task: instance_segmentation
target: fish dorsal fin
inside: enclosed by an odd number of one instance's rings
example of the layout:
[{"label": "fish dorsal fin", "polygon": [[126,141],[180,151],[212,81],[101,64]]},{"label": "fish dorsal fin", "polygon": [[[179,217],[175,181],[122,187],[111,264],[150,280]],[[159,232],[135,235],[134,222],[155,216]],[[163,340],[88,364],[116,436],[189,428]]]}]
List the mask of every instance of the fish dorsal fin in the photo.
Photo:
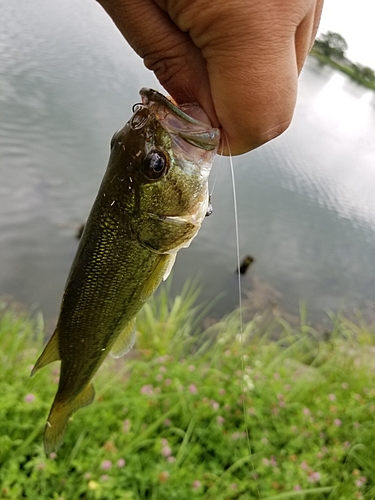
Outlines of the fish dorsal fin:
[{"label": "fish dorsal fin", "polygon": [[168,278],[170,274],[176,259],[177,253],[175,253],[170,255],[170,257],[171,257],[169,261],[163,277],[163,281],[164,281]]},{"label": "fish dorsal fin", "polygon": [[154,293],[157,288],[162,280],[168,269],[170,264],[170,260],[173,256],[170,254],[162,254],[159,261],[156,265],[150,276],[145,283],[141,295],[141,299],[145,300]]},{"label": "fish dorsal fin", "polygon": [[59,339],[57,330],[55,330],[52,336],[47,344],[44,349],[42,353],[36,362],[32,370],[31,375],[32,376],[40,369],[50,363],[54,361],[60,360],[59,346],[58,339]]},{"label": "fish dorsal fin", "polygon": [[112,348],[110,353],[112,357],[117,358],[121,357],[127,353],[133,346],[135,342],[136,333],[135,320],[136,319],[132,319],[123,330],[118,337],[115,342]]}]

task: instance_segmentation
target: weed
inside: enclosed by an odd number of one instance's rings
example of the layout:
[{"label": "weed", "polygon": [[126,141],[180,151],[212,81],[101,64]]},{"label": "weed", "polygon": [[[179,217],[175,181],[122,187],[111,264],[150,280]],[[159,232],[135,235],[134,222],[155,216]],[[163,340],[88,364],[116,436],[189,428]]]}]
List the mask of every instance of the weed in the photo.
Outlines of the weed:
[{"label": "weed", "polygon": [[42,433],[58,380],[58,364],[49,365],[30,380],[30,370],[42,346],[42,323],[2,305],[0,317],[0,499],[61,499],[186,500],[191,499],[220,500],[343,499],[375,499],[375,396],[374,333],[368,325],[355,323],[339,316],[334,318],[332,331],[323,337],[309,326],[303,313],[299,329],[278,318],[265,322],[260,315],[244,326],[243,341],[238,340],[238,315],[233,314],[199,334],[199,311],[194,305],[197,295],[196,288],[191,285],[171,303],[166,291],[144,307],[137,324],[139,342],[131,355],[121,360],[107,359],[95,379],[97,397],[93,405],[76,413],[69,424],[63,445],[58,452],[45,456],[42,445]]}]

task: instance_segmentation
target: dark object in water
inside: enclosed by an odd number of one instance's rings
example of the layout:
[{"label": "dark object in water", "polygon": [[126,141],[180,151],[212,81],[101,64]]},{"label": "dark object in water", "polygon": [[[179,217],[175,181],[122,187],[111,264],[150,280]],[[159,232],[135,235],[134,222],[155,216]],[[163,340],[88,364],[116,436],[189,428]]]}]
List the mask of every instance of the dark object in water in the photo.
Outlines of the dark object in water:
[{"label": "dark object in water", "polygon": [[[250,266],[254,261],[255,259],[250,255],[246,255],[241,262],[239,269],[240,274],[245,274]],[[237,272],[238,274],[238,269]]]}]

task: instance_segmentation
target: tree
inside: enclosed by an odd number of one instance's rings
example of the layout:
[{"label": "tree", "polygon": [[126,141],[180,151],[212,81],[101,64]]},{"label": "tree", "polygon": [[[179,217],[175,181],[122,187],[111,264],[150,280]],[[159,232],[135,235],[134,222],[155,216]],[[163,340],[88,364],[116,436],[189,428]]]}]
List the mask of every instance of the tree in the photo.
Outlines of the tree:
[{"label": "tree", "polygon": [[315,48],[320,52],[326,56],[332,58],[336,59],[341,60],[345,57],[345,53],[348,48],[348,45],[346,41],[340,34],[330,31],[326,33],[321,35],[315,42]]},{"label": "tree", "polygon": [[374,82],[375,78],[375,74],[373,69],[370,67],[364,66],[362,69],[362,75],[365,80],[372,82]]},{"label": "tree", "polygon": [[375,82],[375,73],[373,69],[369,67],[362,65],[358,63],[352,63],[351,67],[354,71],[356,76],[368,82]]}]

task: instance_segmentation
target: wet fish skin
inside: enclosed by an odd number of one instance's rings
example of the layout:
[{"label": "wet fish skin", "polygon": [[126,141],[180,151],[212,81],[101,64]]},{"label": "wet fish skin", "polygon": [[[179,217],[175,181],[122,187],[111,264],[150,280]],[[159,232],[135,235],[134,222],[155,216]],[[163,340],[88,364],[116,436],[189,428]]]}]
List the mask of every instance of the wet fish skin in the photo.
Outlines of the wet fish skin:
[{"label": "wet fish skin", "polygon": [[150,295],[154,292],[172,265],[178,249],[188,245],[197,232],[207,211],[208,197],[207,177],[219,142],[219,131],[188,117],[185,113],[169,103],[163,95],[149,89],[141,89],[142,104],[137,106],[131,120],[114,135],[111,144],[111,152],[108,166],[82,236],[64,291],[58,322],[54,333],[35,365],[32,374],[52,361],[61,360],[61,366],[59,386],[46,425],[44,443],[46,453],[57,450],[62,443],[67,422],[73,412],[93,401],[95,393],[91,380],[109,352],[114,349],[114,355],[122,355],[130,348],[134,339],[134,317]]}]

